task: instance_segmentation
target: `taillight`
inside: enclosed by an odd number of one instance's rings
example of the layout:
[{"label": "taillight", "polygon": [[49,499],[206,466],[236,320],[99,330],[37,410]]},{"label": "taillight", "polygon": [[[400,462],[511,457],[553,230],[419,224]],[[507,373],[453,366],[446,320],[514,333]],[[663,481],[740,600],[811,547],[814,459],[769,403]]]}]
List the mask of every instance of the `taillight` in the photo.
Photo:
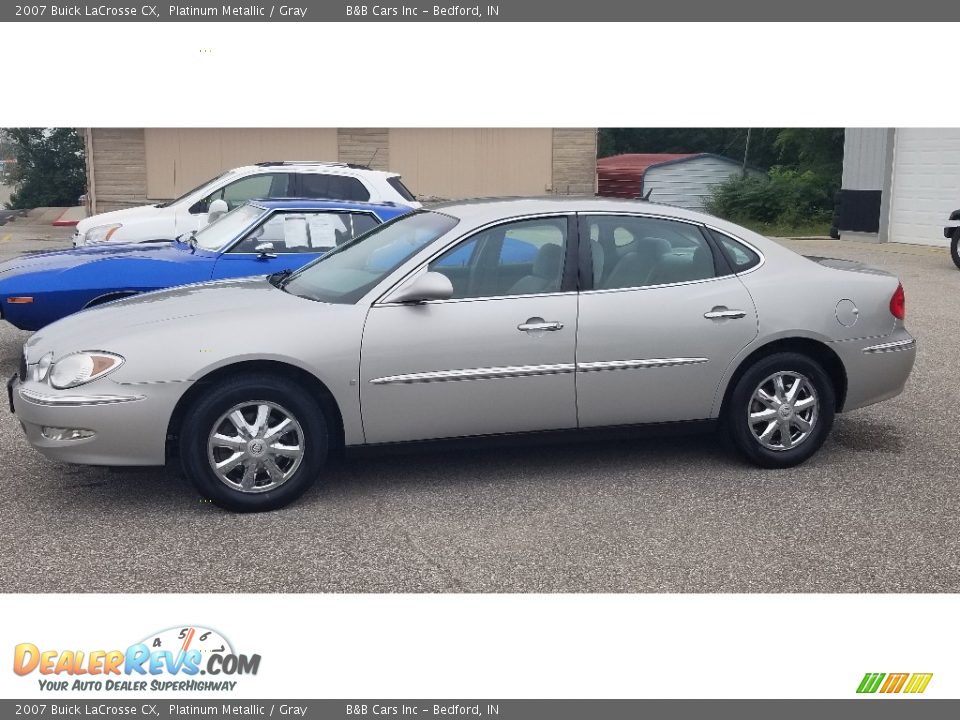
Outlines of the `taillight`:
[{"label": "taillight", "polygon": [[890,300],[889,308],[891,313],[896,319],[903,320],[905,319],[905,294],[902,284],[898,284],[897,288]]}]

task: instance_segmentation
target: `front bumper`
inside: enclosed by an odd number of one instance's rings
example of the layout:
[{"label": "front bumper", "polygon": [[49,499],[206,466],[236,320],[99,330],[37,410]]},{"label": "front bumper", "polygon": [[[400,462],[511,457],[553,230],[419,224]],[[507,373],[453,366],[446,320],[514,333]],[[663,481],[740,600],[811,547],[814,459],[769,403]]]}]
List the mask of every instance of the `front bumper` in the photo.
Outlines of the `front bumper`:
[{"label": "front bumper", "polygon": [[902,327],[884,338],[868,338],[831,343],[831,347],[836,351],[844,365],[847,377],[847,391],[842,411],[845,412],[883,401],[901,393],[913,367],[916,356],[916,340]]},{"label": "front bumper", "polygon": [[[73,390],[57,391],[42,383],[21,381],[15,376],[8,385],[8,393],[13,407],[32,446],[47,457],[57,461],[79,464],[122,466],[164,465],[165,461],[166,437],[169,421],[177,402],[186,390],[190,383],[157,383],[126,385],[112,382],[106,379]],[[89,437],[65,440],[52,438],[44,432],[44,428],[78,429],[92,433]]]}]

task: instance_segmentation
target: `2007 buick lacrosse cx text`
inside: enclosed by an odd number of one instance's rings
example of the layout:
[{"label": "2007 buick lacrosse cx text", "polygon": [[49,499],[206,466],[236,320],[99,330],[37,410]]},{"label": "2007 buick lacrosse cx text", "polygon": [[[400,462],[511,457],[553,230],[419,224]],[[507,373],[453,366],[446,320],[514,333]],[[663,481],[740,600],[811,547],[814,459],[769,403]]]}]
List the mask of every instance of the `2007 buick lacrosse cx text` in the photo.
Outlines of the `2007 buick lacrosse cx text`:
[{"label": "2007 buick lacrosse cx text", "polygon": [[32,445],[53,460],[96,465],[161,465],[177,459],[202,495],[233,511],[282,508],[323,477],[325,461],[339,447],[458,437],[703,420],[718,421],[742,456],[763,467],[782,468],[799,464],[818,451],[836,415],[899,395],[915,361],[915,341],[904,327],[905,295],[896,277],[847,261],[803,257],[751,231],[707,215],[646,202],[554,197],[445,203],[388,222],[292,273],[204,283],[148,293],[79,312],[46,327],[28,339],[18,373],[8,383],[11,402]]}]

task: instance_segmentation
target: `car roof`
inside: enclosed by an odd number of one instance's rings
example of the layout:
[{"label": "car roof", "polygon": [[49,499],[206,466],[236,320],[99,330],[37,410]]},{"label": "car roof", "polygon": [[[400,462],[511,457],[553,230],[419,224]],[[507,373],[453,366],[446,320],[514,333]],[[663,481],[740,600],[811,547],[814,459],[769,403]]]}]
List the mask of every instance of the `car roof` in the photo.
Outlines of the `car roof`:
[{"label": "car roof", "polygon": [[597,212],[631,212],[701,222],[710,222],[718,220],[710,215],[674,206],[660,204],[647,201],[589,196],[575,196],[554,195],[541,197],[514,197],[488,198],[432,203],[426,208],[467,220],[481,222],[522,215],[548,213]]},{"label": "car roof", "polygon": [[304,210],[319,209],[372,211],[376,210],[393,211],[403,211],[413,209],[406,206],[391,202],[369,202],[308,198],[285,198],[281,199],[255,199],[248,202],[264,209],[299,209]]},{"label": "car roof", "polygon": [[320,172],[353,176],[359,176],[380,175],[386,177],[399,177],[399,173],[381,170],[375,170],[365,166],[355,164],[321,161],[265,161],[257,163],[234,168],[229,172],[248,173],[275,172],[282,169],[298,172]]}]

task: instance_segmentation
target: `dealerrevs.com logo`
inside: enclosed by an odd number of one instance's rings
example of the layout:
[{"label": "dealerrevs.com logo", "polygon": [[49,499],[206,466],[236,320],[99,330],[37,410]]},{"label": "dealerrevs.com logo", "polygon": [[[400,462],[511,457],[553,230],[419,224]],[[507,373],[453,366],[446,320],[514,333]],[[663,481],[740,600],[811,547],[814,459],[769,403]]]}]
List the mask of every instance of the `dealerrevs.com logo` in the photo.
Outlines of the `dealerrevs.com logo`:
[{"label": "dealerrevs.com logo", "polygon": [[15,645],[13,669],[18,676],[36,675],[40,690],[47,691],[234,691],[238,682],[237,677],[257,674],[261,660],[260,654],[237,654],[228,640],[215,630],[198,626],[172,627],[150,635],[124,649],[62,650],[41,648],[31,642]]}]

